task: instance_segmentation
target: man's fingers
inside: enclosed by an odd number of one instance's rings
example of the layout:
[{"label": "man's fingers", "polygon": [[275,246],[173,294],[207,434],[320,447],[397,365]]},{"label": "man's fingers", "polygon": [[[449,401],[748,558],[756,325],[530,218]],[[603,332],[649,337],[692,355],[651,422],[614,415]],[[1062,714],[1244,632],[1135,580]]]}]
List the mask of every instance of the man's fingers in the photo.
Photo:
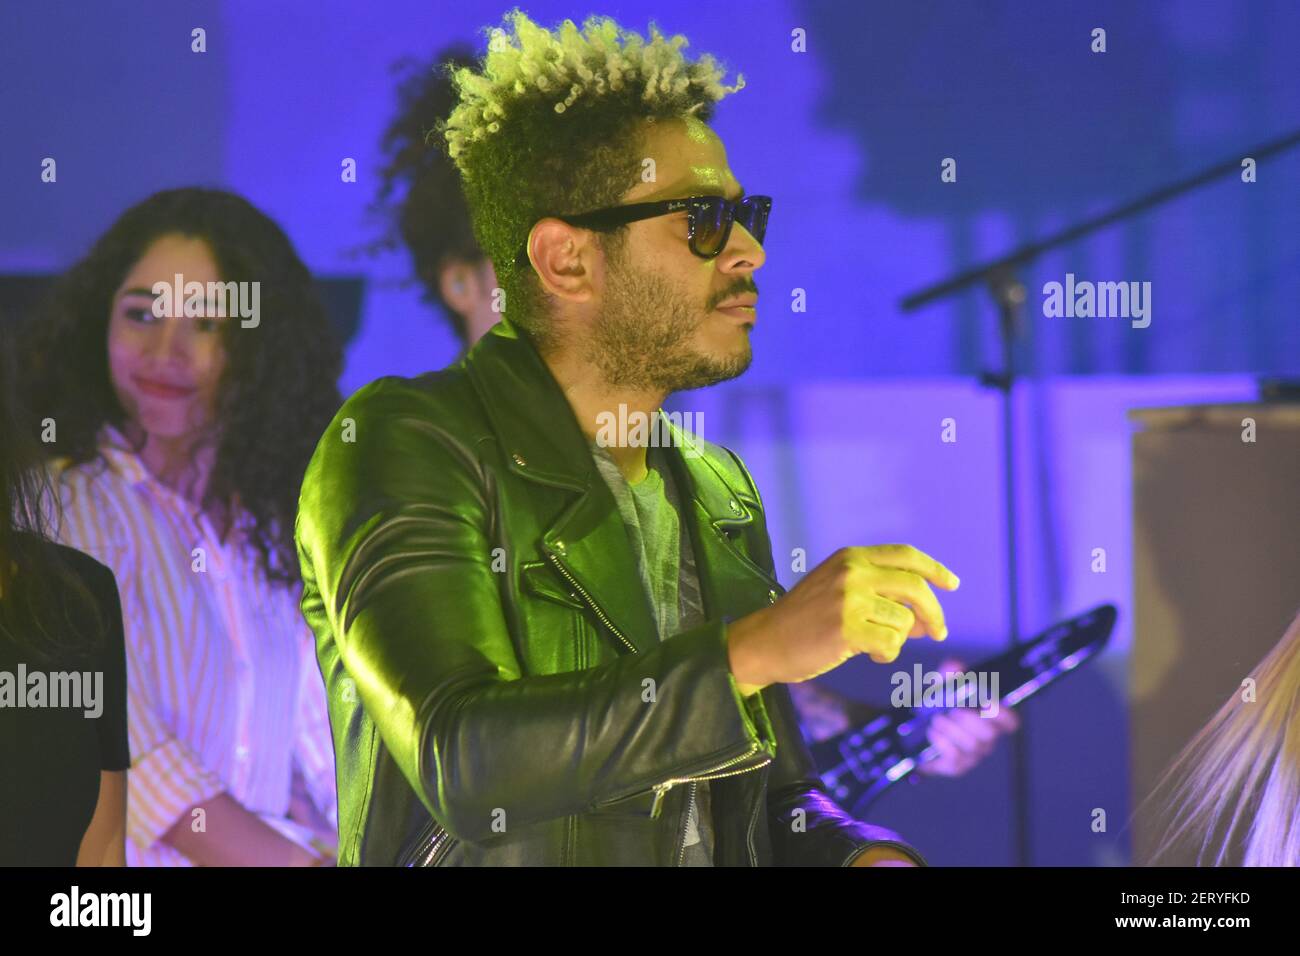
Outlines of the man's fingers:
[{"label": "man's fingers", "polygon": [[954,758],[960,753],[960,749],[949,736],[944,733],[941,727],[932,720],[928,729],[927,737],[931,745],[935,747],[939,759],[945,757],[950,759]]},{"label": "man's fingers", "polygon": [[876,593],[902,603],[906,603],[925,626],[925,632],[940,640],[947,637],[947,629],[944,613],[937,599],[926,582],[915,573],[887,568],[877,568],[869,574],[870,585]]},{"label": "man's fingers", "polygon": [[993,725],[992,719],[980,717],[977,712],[966,709],[956,709],[947,713],[945,717],[952,722],[953,726],[968,734],[976,743],[986,745],[991,748],[997,736],[997,731]]},{"label": "man's fingers", "polygon": [[875,663],[890,663],[896,659],[906,638],[897,631],[888,627],[865,620],[851,623],[845,628],[847,641],[858,653],[867,653]]},{"label": "man's fingers", "polygon": [[951,738],[947,736],[932,722],[928,732],[928,739],[935,752],[934,756],[922,765],[921,770],[928,775],[949,776],[961,776],[972,768],[978,761],[956,744]]},{"label": "man's fingers", "polygon": [[865,620],[882,625],[898,632],[901,637],[906,638],[917,623],[915,614],[909,607],[877,594],[871,594],[862,599],[851,597],[844,602],[848,613],[858,614]]},{"label": "man's fingers", "polygon": [[997,715],[989,719],[992,724],[1001,731],[1005,733],[1009,733],[1013,732],[1019,728],[1020,721],[1014,709],[1003,706],[999,708]]},{"label": "man's fingers", "polygon": [[931,729],[936,735],[948,739],[958,750],[968,754],[981,754],[984,748],[982,742],[965,727],[960,726],[948,715],[936,715],[931,724]]},{"label": "man's fingers", "polygon": [[859,547],[852,549],[856,557],[882,567],[887,567],[911,572],[918,575],[933,584],[946,590],[955,590],[960,584],[959,578],[943,564],[931,556],[910,545],[897,544]]}]

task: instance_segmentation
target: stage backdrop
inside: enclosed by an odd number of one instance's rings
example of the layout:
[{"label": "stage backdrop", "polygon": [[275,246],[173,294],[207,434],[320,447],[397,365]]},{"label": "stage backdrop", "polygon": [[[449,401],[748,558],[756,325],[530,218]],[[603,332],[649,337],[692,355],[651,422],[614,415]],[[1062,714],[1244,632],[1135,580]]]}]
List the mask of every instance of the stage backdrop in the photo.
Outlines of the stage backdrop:
[{"label": "stage backdrop", "polygon": [[[706,412],[705,437],[731,444],[749,459],[766,497],[783,581],[795,547],[817,561],[841,544],[905,540],[934,551],[964,577],[950,604],[955,644],[970,660],[995,648],[1005,636],[997,407],[973,379],[996,355],[993,314],[980,289],[908,316],[897,305],[906,292],[1220,160],[1248,157],[1250,147],[1287,132],[1300,110],[1300,6],[1284,0],[1237,4],[1099,2],[1083,5],[989,2],[840,3],[763,0],[736,7],[672,0],[604,3],[596,9],[642,31],[651,18],[744,73],[748,87],[723,103],[715,122],[745,188],[775,196],[752,371],[739,381],[675,400],[673,407]],[[200,183],[238,190],[279,220],[317,273],[361,277],[366,290],[342,385],[347,392],[382,374],[413,374],[448,363],[457,350],[443,322],[418,301],[403,254],[368,259],[356,251],[379,233],[364,211],[375,192],[379,137],[395,104],[391,65],[403,57],[425,58],[499,20],[505,6],[473,0],[261,2],[50,2],[0,9],[0,273],[45,273],[65,267],[128,205],[161,188]],[[1019,358],[1028,377],[1017,406],[1022,433],[1023,619],[1026,633],[1099,600],[1118,600],[1123,613],[1113,655],[1031,711],[1036,863],[1117,863],[1126,859],[1123,682],[1130,558],[1127,407],[1251,399],[1253,375],[1300,367],[1300,154],[1259,162],[1254,183],[1235,177],[1050,256],[1025,271],[1029,320]],[[899,822],[938,863],[1007,862],[1007,765],[996,760],[968,779],[909,788],[882,801],[883,822]],[[1151,321],[1044,317],[1042,287],[1069,274],[1086,281],[1151,282]],[[855,665],[832,679],[845,690],[879,699],[884,670]],[[546,0],[526,7],[541,22],[586,15],[593,6]],[[1087,809],[1108,806],[1111,833],[1089,833]],[[1095,573],[1087,560],[1095,547],[1107,548],[1107,572]],[[206,53],[191,52],[191,30],[206,30]],[[955,420],[958,442],[940,441],[941,421]],[[341,182],[341,162],[356,160],[357,183]],[[57,160],[57,182],[42,182],[44,159]],[[1106,52],[1094,52],[1094,30],[1105,30]]]}]

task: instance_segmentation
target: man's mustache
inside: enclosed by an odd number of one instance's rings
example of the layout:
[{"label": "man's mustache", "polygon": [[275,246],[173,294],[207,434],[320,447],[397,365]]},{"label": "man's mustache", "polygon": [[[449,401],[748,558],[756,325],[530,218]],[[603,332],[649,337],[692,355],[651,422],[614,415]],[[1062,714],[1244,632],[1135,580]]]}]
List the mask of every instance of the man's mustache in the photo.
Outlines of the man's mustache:
[{"label": "man's mustache", "polygon": [[710,309],[714,308],[721,302],[740,294],[747,293],[757,296],[760,294],[755,282],[749,281],[724,290],[713,298],[708,304]]}]

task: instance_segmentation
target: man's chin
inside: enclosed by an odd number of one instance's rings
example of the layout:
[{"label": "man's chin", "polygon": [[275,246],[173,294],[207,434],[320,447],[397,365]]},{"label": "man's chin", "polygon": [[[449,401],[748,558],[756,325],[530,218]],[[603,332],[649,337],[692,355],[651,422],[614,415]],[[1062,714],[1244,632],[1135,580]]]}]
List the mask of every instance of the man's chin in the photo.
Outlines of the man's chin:
[{"label": "man's chin", "polygon": [[681,376],[681,383],[674,386],[672,391],[686,391],[710,386],[739,377],[748,369],[752,362],[752,351],[747,340],[742,347],[729,355],[714,355],[700,356],[696,364]]}]

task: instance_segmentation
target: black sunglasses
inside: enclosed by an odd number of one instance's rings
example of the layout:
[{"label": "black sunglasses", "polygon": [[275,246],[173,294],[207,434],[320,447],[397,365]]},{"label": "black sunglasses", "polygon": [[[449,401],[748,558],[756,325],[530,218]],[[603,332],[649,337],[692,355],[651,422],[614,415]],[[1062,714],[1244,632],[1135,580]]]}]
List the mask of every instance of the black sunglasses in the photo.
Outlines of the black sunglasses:
[{"label": "black sunglasses", "polygon": [[[636,221],[686,211],[688,219],[688,243],[692,253],[704,259],[714,258],[725,248],[734,222],[739,222],[761,246],[764,240],[772,201],[771,197],[755,195],[733,200],[718,196],[699,196],[618,206],[575,215],[554,217],[571,225],[600,231],[612,229]],[[520,252],[520,262],[527,261],[527,249]]]}]

